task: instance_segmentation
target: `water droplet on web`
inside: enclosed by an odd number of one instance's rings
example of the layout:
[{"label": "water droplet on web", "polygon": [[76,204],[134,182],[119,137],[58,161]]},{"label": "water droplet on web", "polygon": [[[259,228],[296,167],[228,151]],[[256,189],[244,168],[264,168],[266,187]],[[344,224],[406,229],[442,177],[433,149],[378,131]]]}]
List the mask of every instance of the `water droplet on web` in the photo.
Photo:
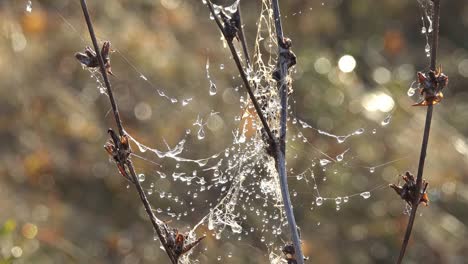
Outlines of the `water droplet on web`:
[{"label": "water droplet on web", "polygon": [[323,198],[321,197],[317,197],[315,201],[317,206],[321,206],[323,203]]},{"label": "water droplet on web", "polygon": [[335,200],[336,205],[338,205],[342,203],[342,198],[340,197],[336,197]]},{"label": "water droplet on web", "polygon": [[365,129],[364,131],[364,128],[360,128],[353,133],[355,135],[359,135],[363,133],[364,133]]},{"label": "water droplet on web", "polygon": [[336,155],[336,160],[339,162],[343,160],[344,156],[343,153],[341,154],[337,156]]},{"label": "water droplet on web", "polygon": [[370,192],[363,192],[359,195],[362,197],[365,199],[371,198],[369,197],[371,196]]},{"label": "water droplet on web", "polygon": [[426,28],[424,25],[421,30],[421,33],[424,34],[427,32]]},{"label": "water droplet on web", "polygon": [[205,132],[203,128],[204,127],[200,127],[200,129],[198,131],[197,137],[200,141],[201,140],[205,138]]},{"label": "water droplet on web", "polygon": [[26,11],[30,13],[32,12],[32,1],[30,0],[27,2],[26,9]]},{"label": "water droplet on web", "polygon": [[370,167],[369,170],[370,173],[374,173],[375,171],[375,167]]},{"label": "water droplet on web", "polygon": [[145,175],[143,174],[139,174],[138,177],[139,182],[144,182],[145,180]]},{"label": "water droplet on web", "polygon": [[388,115],[381,123],[382,126],[385,126],[389,124],[391,120],[392,116],[390,115]]},{"label": "water droplet on web", "polygon": [[220,70],[224,70],[224,66],[225,68],[224,64],[220,64]]},{"label": "water droplet on web", "polygon": [[142,74],[141,73],[139,77],[144,80],[147,81],[148,81],[147,77]]},{"label": "water droplet on web", "polygon": [[339,211],[341,209],[340,205],[336,205],[336,211]]},{"label": "water droplet on web", "polygon": [[344,142],[347,138],[346,136],[340,136],[336,137],[336,138],[338,142],[339,144],[340,142],[340,144]]},{"label": "water droplet on web", "polygon": [[407,94],[410,98],[411,97],[415,94],[416,90],[416,88],[414,88],[410,87],[407,92]]},{"label": "water droplet on web", "polygon": [[152,195],[153,193],[153,188],[152,190],[151,188],[147,190],[147,194],[149,195]]},{"label": "water droplet on web", "polygon": [[321,166],[325,166],[330,163],[331,163],[331,161],[327,159],[320,159],[320,164]]},{"label": "water droplet on web", "polygon": [[210,96],[216,95],[217,91],[217,89],[216,84],[210,81],[210,88],[209,92]]},{"label": "water droplet on web", "polygon": [[425,47],[426,56],[429,57],[430,55],[431,48],[428,42]]},{"label": "water droplet on web", "polygon": [[373,129],[372,132],[372,134],[376,134],[377,130],[375,129]]},{"label": "water droplet on web", "polygon": [[221,259],[221,256],[218,256],[217,259],[219,261],[221,261],[222,257]]},{"label": "water droplet on web", "polygon": [[346,197],[343,197],[343,202],[346,203],[349,201],[349,197],[348,196],[344,196]]},{"label": "water droplet on web", "polygon": [[175,98],[171,98],[170,100],[172,104],[173,102],[173,104],[178,102],[179,101]]},{"label": "water droplet on web", "polygon": [[186,98],[188,99],[183,99],[182,102],[182,106],[185,106],[189,104],[191,100],[192,102],[193,98]]}]

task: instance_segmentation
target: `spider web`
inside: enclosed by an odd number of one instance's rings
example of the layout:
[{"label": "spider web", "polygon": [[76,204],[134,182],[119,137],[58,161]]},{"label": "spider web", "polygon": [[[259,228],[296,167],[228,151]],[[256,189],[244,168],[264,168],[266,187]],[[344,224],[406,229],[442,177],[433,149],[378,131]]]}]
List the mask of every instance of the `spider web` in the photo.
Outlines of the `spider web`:
[{"label": "spider web", "polygon": [[[187,106],[198,101],[197,97],[172,95],[157,85],[125,56],[118,47],[114,47],[113,59],[119,59],[133,71],[131,82],[140,89],[151,89],[168,105],[174,107],[174,111],[188,112],[193,118],[193,124],[184,128],[182,137],[170,145],[164,138],[159,138],[165,148],[151,146],[153,140],[141,138],[135,130],[127,127],[134,151],[132,155],[140,172],[139,178],[151,201],[156,214],[165,220],[173,219],[175,223],[185,223],[185,227],[179,226],[180,230],[189,234],[189,241],[195,240],[196,236],[207,235],[224,245],[239,244],[241,249],[247,243],[255,241],[262,254],[267,255],[271,263],[284,263],[281,248],[289,239],[287,223],[284,213],[278,177],[273,158],[267,154],[261,131],[261,125],[234,69],[227,66],[231,61],[227,58],[216,71],[212,60],[208,54],[204,67],[208,86],[203,90],[208,98],[220,97],[219,74],[232,69],[232,82],[237,84],[231,91],[238,95],[239,100],[236,104],[240,113],[233,116],[218,109],[204,112],[189,112]],[[397,109],[384,116],[379,115],[373,116],[373,120],[380,119],[377,126],[370,124],[365,127],[356,127],[338,136],[314,124],[294,111],[297,107],[294,92],[290,99],[288,131],[288,170],[295,213],[304,210],[317,210],[332,206],[338,212],[354,200],[367,200],[377,191],[387,187],[387,182],[372,180],[379,183],[371,187],[366,184],[357,192],[348,192],[346,187],[336,188],[335,184],[327,184],[328,179],[335,180],[340,174],[349,175],[354,170],[366,169],[370,177],[382,168],[405,158],[401,158],[376,164],[364,164],[353,151],[357,143],[353,139],[363,137],[370,138],[388,127]],[[278,115],[280,107],[276,81],[271,77],[276,65],[276,39],[271,1],[262,0],[258,18],[252,66],[245,68],[249,81],[257,87],[255,94],[274,133],[279,129]],[[206,128],[222,120],[233,125],[229,144],[204,157],[197,157],[196,148],[202,144],[210,144]],[[182,263],[204,262],[199,258],[215,258],[219,261],[234,256],[236,249],[231,247],[223,256],[211,256],[209,247],[202,246],[182,258]],[[230,5],[214,7],[217,11],[232,14],[236,11],[239,0]],[[101,79],[96,70],[88,69],[97,84],[99,91],[105,94]],[[326,141],[335,146],[333,151],[326,150],[317,143]],[[226,48],[225,42],[221,39],[220,48]],[[366,176],[362,175],[359,179],[367,183]],[[62,17],[79,35],[74,26]],[[145,116],[144,106],[140,114]],[[88,43],[82,38],[83,45]],[[101,38],[101,43],[108,38]],[[320,227],[320,220],[315,224]]]}]

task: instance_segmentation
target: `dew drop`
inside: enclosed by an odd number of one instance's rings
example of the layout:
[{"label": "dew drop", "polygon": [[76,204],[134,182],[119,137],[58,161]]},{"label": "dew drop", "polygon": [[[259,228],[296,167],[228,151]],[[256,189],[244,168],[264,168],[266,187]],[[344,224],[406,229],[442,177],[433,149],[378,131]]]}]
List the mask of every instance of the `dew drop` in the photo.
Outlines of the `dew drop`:
[{"label": "dew drop", "polygon": [[26,9],[26,11],[30,13],[32,12],[32,1],[30,0],[27,2]]},{"label": "dew drop", "polygon": [[370,167],[369,170],[370,173],[374,173],[375,171],[375,167]]},{"label": "dew drop", "polygon": [[200,141],[201,140],[205,138],[205,132],[203,128],[204,127],[200,127],[200,129],[198,131],[197,137]]},{"label": "dew drop", "polygon": [[318,206],[321,206],[323,203],[323,198],[321,197],[317,197],[315,203],[316,201],[316,205]]},{"label": "dew drop", "polygon": [[336,205],[336,211],[339,211],[341,209],[340,205]]},{"label": "dew drop", "polygon": [[416,90],[416,88],[410,87],[407,92],[407,94],[410,98],[411,97],[415,94]]},{"label": "dew drop", "polygon": [[370,192],[364,192],[360,193],[360,196],[364,198],[364,199],[368,199],[371,195]]},{"label": "dew drop", "polygon": [[186,98],[188,99],[183,99],[182,102],[182,106],[185,106],[189,104],[191,100],[192,102],[193,98]]},{"label": "dew drop", "polygon": [[337,156],[336,155],[336,159],[339,163],[340,162],[342,161],[344,157],[343,153],[341,154]]},{"label": "dew drop", "polygon": [[385,126],[389,124],[391,120],[392,116],[390,115],[388,115],[381,123],[382,126]]},{"label": "dew drop", "polygon": [[372,132],[372,134],[376,134],[377,130],[375,129],[373,129]]},{"label": "dew drop", "polygon": [[327,159],[320,159],[320,164],[321,166],[325,166],[330,163],[331,163],[331,161]]},{"label": "dew drop", "polygon": [[336,205],[338,205],[342,203],[342,198],[340,197],[336,197],[335,200]]},{"label": "dew drop", "polygon": [[338,142],[339,144],[340,142],[340,144],[344,142],[347,138],[346,136],[340,136],[336,137],[336,138]]},{"label": "dew drop", "polygon": [[153,193],[153,188],[152,190],[151,188],[147,190],[147,194],[149,195],[152,195]]},{"label": "dew drop", "polygon": [[139,174],[138,177],[139,182],[144,182],[145,180],[145,175],[143,174]]},{"label": "dew drop", "polygon": [[147,77],[145,75],[141,74],[140,75],[139,77],[144,80],[147,81],[148,81]]},{"label": "dew drop", "polygon": [[359,135],[363,134],[365,130],[363,129],[365,128],[360,128],[353,133],[355,135]]},{"label": "dew drop", "polygon": [[216,84],[210,81],[210,87],[209,92],[210,96],[216,95],[217,91],[217,89]]},{"label": "dew drop", "polygon": [[220,64],[220,70],[224,70],[224,66],[225,68],[224,64]]},{"label": "dew drop", "polygon": [[343,197],[343,202],[346,203],[349,201],[349,197],[348,196],[344,196],[346,197]]},{"label": "dew drop", "polygon": [[421,33],[424,34],[427,32],[426,28],[424,25],[421,30]]},{"label": "dew drop", "polygon": [[428,42],[425,47],[425,52],[428,53],[430,52],[431,48]]}]

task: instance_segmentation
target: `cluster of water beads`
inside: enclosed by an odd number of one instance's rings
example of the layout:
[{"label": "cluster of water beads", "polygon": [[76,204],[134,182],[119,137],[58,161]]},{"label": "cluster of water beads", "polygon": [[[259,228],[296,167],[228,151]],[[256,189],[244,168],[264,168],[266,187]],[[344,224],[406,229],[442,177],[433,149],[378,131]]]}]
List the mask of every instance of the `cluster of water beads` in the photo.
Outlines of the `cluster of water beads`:
[{"label": "cluster of water beads", "polygon": [[26,6],[26,12],[31,13],[32,11],[32,1],[30,0],[28,0]]},{"label": "cluster of water beads", "polygon": [[[336,208],[337,212],[341,209],[341,205],[344,203],[348,203],[351,197],[358,196],[358,195],[364,199],[368,199],[372,196],[370,191],[366,191],[360,193],[342,197],[340,196],[334,198],[318,196],[314,199],[316,200],[312,202],[312,205],[315,205],[319,207],[323,205],[326,200],[334,201]],[[310,208],[313,209],[313,208],[314,207]]]}]

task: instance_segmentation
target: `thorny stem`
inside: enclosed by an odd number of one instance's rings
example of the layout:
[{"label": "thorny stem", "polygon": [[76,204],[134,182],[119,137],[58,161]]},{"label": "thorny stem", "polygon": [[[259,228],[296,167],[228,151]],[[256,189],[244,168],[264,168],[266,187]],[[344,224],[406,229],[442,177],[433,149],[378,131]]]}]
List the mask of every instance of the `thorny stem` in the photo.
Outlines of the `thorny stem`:
[{"label": "thorny stem", "polygon": [[[419,205],[422,193],[421,192],[423,189],[423,173],[427,149],[432,118],[433,109],[432,100],[427,109],[426,118],[424,131],[419,162],[416,182],[418,193],[417,197],[415,199],[412,203],[412,207],[406,230],[404,238],[397,263],[397,264],[401,264],[405,255],[406,250],[411,234],[416,215],[417,210]],[[436,66],[437,53],[439,38],[439,29],[440,7],[440,0],[433,0],[433,15],[434,13],[433,22],[433,27],[434,29],[432,37],[431,58],[431,62],[430,69],[435,72]]]},{"label": "thorny stem", "polygon": [[221,31],[229,47],[237,67],[245,86],[251,100],[253,104],[257,114],[260,119],[263,126],[273,145],[276,141],[274,136],[262,111],[256,98],[243,68],[239,57],[232,41],[230,41],[219,18],[216,14],[212,3],[208,0],[207,3],[211,13],[215,19],[216,23]]},{"label": "thorny stem", "polygon": [[288,73],[288,61],[281,55],[290,52],[283,47],[284,39],[280,14],[280,10],[278,0],[272,0],[275,24],[278,44],[278,65],[279,75],[278,88],[280,92],[281,103],[280,120],[280,131],[279,144],[276,143],[277,163],[284,206],[291,233],[296,255],[296,260],[298,264],[304,264],[304,257],[302,251],[301,243],[290,197],[287,180],[286,163],[286,133],[287,129],[288,87],[286,80]]},{"label": "thorny stem", "polygon": [[[108,78],[103,59],[101,55],[92,23],[90,17],[86,2],[86,0],[80,0],[81,5],[83,12],[94,48],[98,58],[100,70],[104,81],[109,99],[111,104],[115,119],[119,132],[120,136],[123,136],[125,134],[120,116],[116,102],[111,89],[111,85]],[[129,170],[141,200],[156,232],[170,259],[173,264],[177,264],[178,262],[177,257],[173,255],[173,252],[169,249],[165,239],[161,231],[160,226],[164,224],[164,222],[157,218],[154,214],[152,210],[151,206],[141,185],[138,179],[134,168],[131,160],[127,160],[126,164]]]}]

